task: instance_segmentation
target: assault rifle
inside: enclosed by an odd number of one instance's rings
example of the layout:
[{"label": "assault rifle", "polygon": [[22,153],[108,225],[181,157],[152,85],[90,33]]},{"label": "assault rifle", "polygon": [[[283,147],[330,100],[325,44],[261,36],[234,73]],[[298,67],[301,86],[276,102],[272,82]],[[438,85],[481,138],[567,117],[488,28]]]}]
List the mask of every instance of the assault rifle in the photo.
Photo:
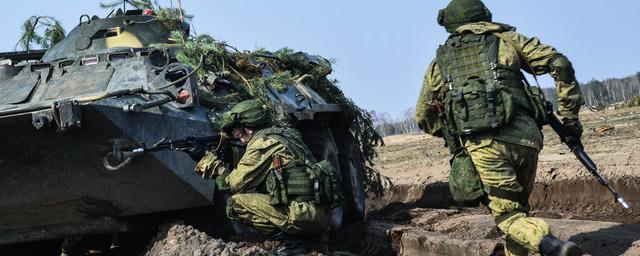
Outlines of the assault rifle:
[{"label": "assault rifle", "polygon": [[[141,147],[131,148],[122,148],[122,140],[115,140],[113,146],[113,150],[103,158],[103,164],[108,170],[115,171],[125,166],[135,157],[143,154],[146,152],[152,152],[164,150],[185,150],[198,145],[209,146],[218,146],[225,142],[225,138],[218,134],[218,135],[198,137],[192,136],[181,139],[172,140],[164,138],[151,146],[145,146],[144,143]],[[112,158],[121,163],[114,166],[110,163],[109,158]]]},{"label": "assault rifle", "polygon": [[568,146],[578,159],[597,180],[601,185],[606,186],[615,198],[616,202],[620,203],[625,209],[629,209],[630,207],[628,203],[615,191],[606,178],[599,171],[596,165],[584,150],[584,148],[580,138],[570,132],[568,132],[554,113],[552,105],[550,101],[545,101],[545,110],[548,123],[559,136],[562,142],[563,142]]}]

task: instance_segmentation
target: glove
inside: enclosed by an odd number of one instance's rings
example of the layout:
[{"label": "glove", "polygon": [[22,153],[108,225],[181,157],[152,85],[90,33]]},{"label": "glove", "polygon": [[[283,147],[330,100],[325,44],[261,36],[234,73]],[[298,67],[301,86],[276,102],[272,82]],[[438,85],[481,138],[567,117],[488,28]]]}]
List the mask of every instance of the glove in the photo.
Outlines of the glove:
[{"label": "glove", "polygon": [[563,126],[565,131],[569,133],[569,135],[573,136],[577,138],[580,138],[583,132],[583,128],[578,118],[567,118],[563,119]]},{"label": "glove", "polygon": [[207,152],[205,146],[201,144],[196,144],[196,145],[189,148],[182,149],[180,150],[186,153],[195,161],[199,161],[204,157]]},{"label": "glove", "polygon": [[226,191],[230,190],[230,187],[227,181],[226,180],[227,176],[229,176],[229,172],[225,173],[223,173],[223,174],[216,177],[215,180],[216,186],[218,191]]},{"label": "glove", "polygon": [[220,176],[227,175],[228,171],[224,164],[224,162],[219,159],[215,153],[211,152],[207,152],[205,156],[198,162],[195,169],[196,173],[200,174],[203,178],[208,179],[212,179]]}]

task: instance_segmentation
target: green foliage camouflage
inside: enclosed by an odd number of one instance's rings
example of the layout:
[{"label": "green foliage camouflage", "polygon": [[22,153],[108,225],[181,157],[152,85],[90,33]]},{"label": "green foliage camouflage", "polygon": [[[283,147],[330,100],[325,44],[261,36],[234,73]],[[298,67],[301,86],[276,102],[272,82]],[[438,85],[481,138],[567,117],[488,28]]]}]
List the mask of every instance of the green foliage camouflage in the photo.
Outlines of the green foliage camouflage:
[{"label": "green foliage camouflage", "polygon": [[28,51],[33,49],[34,44],[39,46],[43,49],[47,49],[64,39],[66,33],[60,21],[52,17],[44,16],[32,16],[23,23],[22,28],[23,33],[21,38],[18,43],[24,51]]},{"label": "green foliage camouflage", "polygon": [[[138,9],[142,10],[149,9],[154,11],[156,17],[168,27],[173,30],[176,30],[180,28],[182,22],[179,17],[180,17],[180,12],[182,11],[182,16],[185,21],[189,21],[194,17],[183,12],[185,10],[181,10],[171,7],[163,7],[159,4],[157,0],[152,1],[150,0],[126,0],[126,3]],[[102,2],[99,4],[100,8],[107,9],[112,9],[117,8],[123,5],[123,0],[117,0],[110,2]],[[169,1],[172,3],[174,1]]]},{"label": "green foliage camouflage", "polygon": [[[164,45],[178,48],[176,59],[194,68],[201,66],[200,57],[205,56],[201,68],[197,71],[197,75],[204,85],[199,92],[203,100],[214,106],[219,105],[233,104],[242,99],[256,98],[269,107],[276,123],[286,126],[289,122],[288,117],[281,108],[281,104],[274,104],[268,97],[270,88],[280,91],[286,91],[288,85],[298,83],[306,85],[313,89],[330,102],[338,104],[342,107],[344,120],[350,124],[350,130],[355,137],[367,160],[370,164],[376,153],[374,147],[383,141],[374,128],[372,118],[368,112],[355,105],[336,85],[337,81],[326,78],[332,71],[331,62],[325,58],[285,48],[272,52],[262,49],[251,51],[239,51],[224,42],[218,41],[208,35],[189,36],[180,31],[173,31],[171,38],[173,45]],[[236,91],[232,94],[216,97],[206,91],[207,78],[212,77],[224,77],[237,86]],[[212,113],[210,119],[214,125],[220,121],[220,115]]]},{"label": "green foliage camouflage", "polygon": [[379,171],[369,166],[364,166],[365,172],[364,171],[365,177],[365,189],[368,193],[365,195],[368,197],[374,198],[383,196],[386,189],[388,189],[394,186],[393,182],[392,182],[391,178],[381,174]]},{"label": "green foliage camouflage", "polygon": [[[206,56],[203,65],[197,72],[198,77],[203,85],[198,92],[203,101],[210,106],[229,106],[246,99],[254,98],[258,99],[268,106],[276,124],[281,125],[286,125],[290,122],[281,105],[272,103],[268,96],[268,89],[272,88],[281,92],[286,91],[288,85],[299,83],[309,86],[330,102],[338,104],[342,107],[344,121],[350,124],[350,129],[363,152],[366,160],[372,165],[372,160],[376,155],[375,146],[384,143],[374,128],[372,117],[367,111],[360,108],[336,86],[337,80],[331,80],[326,77],[332,72],[331,62],[327,59],[302,52],[296,52],[289,48],[283,48],[274,52],[270,52],[264,49],[259,49],[252,51],[239,51],[233,47],[210,36],[205,34],[194,36],[187,35],[179,29],[179,11],[175,8],[162,8],[157,1],[145,0],[128,0],[127,3],[139,9],[151,9],[169,28],[174,29],[171,35],[172,45],[156,45],[156,47],[178,47],[177,60],[194,68],[200,65],[200,56]],[[206,88],[212,84],[215,77],[223,77],[231,81],[236,87],[233,93],[222,96],[215,96]],[[123,1],[115,1],[107,3],[101,3],[100,7],[110,9],[121,5]],[[214,127],[219,123],[221,117],[212,111],[209,117]],[[182,12],[183,16],[188,22],[193,17]]]}]

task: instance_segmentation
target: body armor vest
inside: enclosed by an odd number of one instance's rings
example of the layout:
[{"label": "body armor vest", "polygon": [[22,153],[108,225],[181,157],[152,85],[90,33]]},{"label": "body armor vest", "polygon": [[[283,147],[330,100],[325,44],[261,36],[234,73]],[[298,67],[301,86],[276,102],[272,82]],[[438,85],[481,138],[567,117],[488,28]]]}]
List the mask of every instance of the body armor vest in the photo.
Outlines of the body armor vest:
[{"label": "body armor vest", "polygon": [[526,109],[530,106],[529,101],[525,93],[522,73],[507,66],[498,64],[499,40],[494,34],[469,34],[453,35],[442,45],[438,49],[436,58],[443,79],[445,83],[444,114],[445,123],[450,134],[456,136],[476,134],[489,131],[503,126],[510,122],[513,118],[516,107],[521,106]]},{"label": "body armor vest", "polygon": [[293,129],[287,128],[268,128],[255,135],[273,138],[283,145],[295,158],[287,163],[283,163],[281,158],[277,154],[273,155],[272,164],[266,179],[266,187],[272,205],[286,205],[292,201],[304,202],[309,201],[319,204],[326,204],[335,207],[342,204],[343,199],[340,181],[336,173],[331,165],[328,161],[321,161],[316,163],[313,156],[298,134]]}]

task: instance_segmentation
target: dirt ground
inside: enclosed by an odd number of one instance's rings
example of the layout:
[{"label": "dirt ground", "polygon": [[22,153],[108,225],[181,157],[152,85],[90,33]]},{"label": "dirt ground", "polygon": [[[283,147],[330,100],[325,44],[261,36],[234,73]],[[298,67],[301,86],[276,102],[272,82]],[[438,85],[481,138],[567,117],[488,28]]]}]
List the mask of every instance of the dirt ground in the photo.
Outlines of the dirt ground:
[{"label": "dirt ground", "polygon": [[[501,250],[502,239],[486,209],[482,207],[469,208],[457,207],[449,194],[447,181],[449,154],[441,139],[420,134],[387,137],[376,162],[376,169],[391,179],[393,185],[388,187],[384,196],[368,199],[368,212],[366,221],[346,227],[332,235],[331,248],[336,251],[346,251],[359,255],[494,255]],[[544,128],[545,145],[540,157],[537,179],[530,201],[533,207],[532,215],[547,219],[556,235],[563,239],[568,239],[578,244],[590,255],[640,255],[640,211],[625,210],[615,203],[612,196],[581,165],[574,156],[549,128]],[[581,116],[585,127],[584,142],[586,150],[598,165],[601,171],[632,206],[640,206],[640,175],[637,171],[640,161],[640,108],[625,109],[609,109],[598,112],[585,111]],[[227,242],[212,238],[189,226],[177,224],[163,228],[148,247],[146,255],[270,255],[278,243],[270,242],[261,243]]]},{"label": "dirt ground", "polygon": [[[380,146],[375,168],[392,181],[392,185],[387,186],[384,196],[368,198],[366,221],[346,226],[331,235],[331,255],[364,255],[368,256],[385,255],[498,255],[502,248],[502,234],[494,227],[494,223],[485,207],[458,207],[451,198],[447,182],[450,156],[441,139],[422,134],[389,136],[385,140],[386,146]],[[533,210],[530,214],[548,220],[556,237],[573,241],[579,245],[590,255],[640,255],[640,166],[640,108],[612,109],[596,112],[584,111],[581,116],[585,130],[583,138],[585,149],[614,187],[629,203],[633,210],[625,210],[615,202],[610,193],[593,178],[568,149],[548,127],[544,128],[545,144],[540,156],[537,178],[530,200]],[[155,235],[142,236],[134,234],[140,242],[135,242],[139,247],[133,255],[156,256],[164,255],[183,256],[223,255],[228,256],[273,255],[279,243],[275,241],[249,241],[226,236],[220,232],[206,233],[189,225],[179,222],[163,225]],[[47,248],[52,251],[59,251],[59,241],[53,241]]]},{"label": "dirt ground", "polygon": [[157,236],[153,238],[144,256],[163,256],[167,255],[184,256],[191,256],[196,255],[205,256],[210,255],[231,256],[236,255],[240,256],[259,255],[273,255],[274,250],[278,244],[274,242],[269,241],[261,243],[241,242],[226,242],[221,239],[215,239],[189,225],[185,225],[182,223],[174,223],[160,227]]},{"label": "dirt ground", "polygon": [[[450,156],[441,139],[422,134],[389,136],[385,140],[386,145],[379,148],[380,154],[376,161],[376,169],[391,179],[393,185],[388,187],[384,196],[368,199],[368,212],[366,221],[346,227],[332,235],[331,250],[349,252],[359,255],[497,255],[502,249],[502,236],[496,228],[488,211],[483,206],[468,208],[456,206],[450,195],[447,180]],[[540,156],[537,178],[530,202],[533,208],[531,215],[544,218],[549,222],[555,235],[579,244],[588,255],[640,255],[640,210],[625,210],[617,204],[607,190],[602,186],[586,171],[567,147],[562,144],[550,128],[544,127],[545,144]],[[586,150],[616,190],[621,193],[634,209],[640,206],[640,153],[640,108],[625,109],[608,109],[598,112],[585,111],[581,115],[585,129],[583,140]],[[188,226],[178,224],[164,228],[148,247],[147,255],[272,255],[276,245],[272,242],[260,243],[234,243],[212,238]]]},{"label": "dirt ground", "polygon": [[[360,255],[498,255],[502,247],[502,238],[487,210],[483,207],[465,208],[456,206],[449,193],[447,181],[449,155],[441,139],[420,134],[387,137],[376,162],[376,169],[391,179],[394,185],[387,187],[385,196],[368,199],[368,211],[366,221],[345,227],[332,235],[331,250],[346,252],[332,254],[344,256],[348,252]],[[566,146],[562,144],[550,128],[545,127],[545,145],[540,157],[537,179],[530,201],[533,208],[531,215],[544,218],[549,222],[555,235],[579,244],[588,255],[640,255],[640,211],[622,209],[604,187],[600,185],[582,166]],[[637,169],[640,164],[640,108],[625,109],[608,109],[598,112],[585,111],[581,116],[585,130],[583,140],[586,150],[617,191],[621,193],[634,209],[640,206],[640,174]],[[259,243],[227,242],[212,238],[189,226],[178,224],[164,227],[148,246],[147,255],[272,255],[277,243],[271,242]]]},{"label": "dirt ground", "polygon": [[[373,250],[367,244],[355,246],[360,254],[383,255],[489,255],[500,250],[501,234],[495,228],[488,211],[482,207],[472,208],[458,208],[449,195],[447,180],[450,156],[441,139],[421,134],[393,136],[385,138],[386,146],[381,147],[376,167],[383,174],[391,178],[394,184],[383,197],[370,200],[367,222],[361,226],[366,236],[390,243],[390,247],[379,246]],[[530,202],[533,208],[532,215],[548,219],[556,236],[578,243],[589,255],[640,255],[640,210],[625,210],[616,203],[605,187],[600,185],[558,138],[549,127],[544,127],[545,144],[540,156],[537,178]],[[598,112],[584,111],[581,116],[585,130],[583,141],[586,151],[618,192],[622,194],[632,207],[640,207],[640,153],[640,108],[616,109],[611,108]]]}]

